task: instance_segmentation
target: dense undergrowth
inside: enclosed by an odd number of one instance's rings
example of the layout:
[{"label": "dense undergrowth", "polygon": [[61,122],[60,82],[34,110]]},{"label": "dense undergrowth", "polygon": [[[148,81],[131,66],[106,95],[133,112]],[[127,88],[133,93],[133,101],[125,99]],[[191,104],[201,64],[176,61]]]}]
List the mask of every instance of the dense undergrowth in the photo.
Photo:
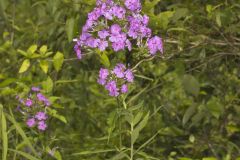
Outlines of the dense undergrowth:
[{"label": "dense undergrowth", "polygon": [[[232,160],[240,158],[240,39],[240,0],[192,0],[142,0],[142,13],[149,16],[149,26],[152,30],[153,35],[162,36],[164,47],[164,54],[159,53],[153,57],[141,57],[139,52],[126,57],[127,51],[100,54],[88,49],[83,51],[83,59],[78,60],[74,52],[74,44],[73,39],[78,37],[87,18],[88,13],[95,7],[95,0],[0,0],[0,128],[0,151],[3,160],[11,160],[26,159],[35,160],[39,159],[88,160],[124,159],[169,160]],[[124,94],[119,97],[111,97],[97,81],[100,67],[113,68],[118,62],[125,63],[130,66],[134,71],[134,82],[128,87],[128,93]],[[19,108],[19,99],[15,99],[17,95],[23,98],[28,96],[32,87],[41,87],[41,92],[46,98],[36,96],[36,105],[42,105],[49,99],[51,106],[44,108],[49,115],[46,119],[47,127],[45,131],[38,130],[37,126],[30,129],[26,124],[26,113],[31,111]],[[42,121],[44,116],[37,120]],[[35,96],[33,92],[31,96]]]}]

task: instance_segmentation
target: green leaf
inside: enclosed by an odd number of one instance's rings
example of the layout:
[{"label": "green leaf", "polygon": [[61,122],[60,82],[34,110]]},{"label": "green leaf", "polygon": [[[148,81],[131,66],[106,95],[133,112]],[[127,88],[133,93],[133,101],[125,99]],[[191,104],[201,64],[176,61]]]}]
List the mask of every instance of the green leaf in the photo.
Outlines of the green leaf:
[{"label": "green leaf", "polygon": [[111,112],[107,120],[108,128],[108,142],[110,138],[110,137],[112,133],[115,128],[116,114],[116,112]]},{"label": "green leaf", "polygon": [[103,65],[107,67],[110,67],[110,62],[108,57],[105,51],[104,52],[100,52],[99,49],[97,52],[100,57],[100,60]]},{"label": "green leaf", "polygon": [[48,46],[44,45],[40,48],[40,53],[43,54],[45,54],[47,51],[47,47]]},{"label": "green leaf", "polygon": [[[22,141],[20,144],[19,142],[15,148],[16,150],[20,150],[21,149],[27,145],[27,142],[26,141]],[[14,126],[15,125],[11,126],[14,127]],[[14,128],[13,127],[13,129],[14,129]]]},{"label": "green leaf", "polygon": [[214,117],[218,119],[221,114],[222,114],[224,110],[224,106],[223,106],[220,101],[217,97],[213,97],[207,102],[206,106],[207,108]]},{"label": "green leaf", "polygon": [[53,87],[53,82],[51,78],[49,76],[46,81],[42,82],[42,86],[44,90],[44,91],[48,93],[52,91]]},{"label": "green leaf", "polygon": [[185,125],[193,115],[196,111],[196,107],[194,105],[190,107],[189,107],[184,114],[182,122],[183,125]]},{"label": "green leaf", "polygon": [[141,119],[143,114],[143,112],[139,111],[141,112],[137,112],[139,113],[134,117],[133,122],[134,127]]},{"label": "green leaf", "polygon": [[66,22],[66,31],[68,39],[69,43],[70,42],[74,39],[73,38],[74,32],[73,34],[74,30],[74,25],[75,21],[74,18],[68,18]]},{"label": "green leaf", "polygon": [[139,136],[139,131],[137,130],[133,130],[132,134],[131,135],[131,143],[134,144],[138,138]]},{"label": "green leaf", "polygon": [[192,122],[190,126],[196,126],[200,125],[201,120],[206,116],[204,112],[202,111],[200,111],[197,113],[191,118]]},{"label": "green leaf", "polygon": [[53,53],[54,52],[47,52],[43,55],[41,56],[44,58],[51,56]]},{"label": "green leaf", "polygon": [[33,54],[37,49],[37,45],[32,45],[28,48],[27,52]]},{"label": "green leaf", "polygon": [[51,116],[56,118],[63,122],[63,123],[67,123],[67,121],[65,117],[61,115],[60,116],[57,112],[57,110],[49,108],[48,109],[49,116],[50,114]]},{"label": "green leaf", "polygon": [[54,153],[54,157],[58,160],[62,160],[62,157],[59,151],[55,151]]},{"label": "green leaf", "polygon": [[53,60],[54,68],[57,70],[55,71],[59,71],[61,68],[64,60],[64,56],[61,52],[57,52],[53,58]]},{"label": "green leaf", "polygon": [[1,127],[2,142],[2,152],[3,150],[2,155],[2,160],[7,160],[8,144],[8,139],[7,128],[7,124],[5,116],[3,111],[3,107],[1,103],[0,105],[0,109],[1,117],[0,115],[1,121],[1,125],[0,129]]},{"label": "green leaf", "polygon": [[44,73],[47,73],[48,71],[48,66],[49,68],[48,61],[44,60],[40,60],[40,63],[39,64]]},{"label": "green leaf", "polygon": [[149,111],[140,123],[139,123],[135,129],[136,130],[140,131],[139,132],[146,126],[149,116]]},{"label": "green leaf", "polygon": [[0,12],[3,12],[6,13],[4,12],[7,7],[7,2],[9,1],[1,0],[0,1],[0,5],[1,11]]},{"label": "green leaf", "polygon": [[41,57],[41,55],[36,53],[34,53],[30,55],[30,56],[28,57],[32,59]]},{"label": "green leaf", "polygon": [[29,54],[26,52],[22,50],[18,49],[17,52],[24,56],[29,58]]},{"label": "green leaf", "polygon": [[217,158],[211,157],[205,157],[201,160],[217,160]]},{"label": "green leaf", "polygon": [[213,6],[211,5],[207,5],[206,7],[206,11],[209,13],[211,13],[213,10]]},{"label": "green leaf", "polygon": [[157,25],[164,29],[166,29],[167,28],[170,21],[170,18],[174,15],[174,11],[164,11],[166,12],[161,12],[158,16],[157,15],[158,19],[155,23],[157,23],[154,25]]},{"label": "green leaf", "polygon": [[125,114],[124,119],[131,125],[132,125],[133,117],[133,115],[131,114]]},{"label": "green leaf", "polygon": [[189,137],[189,141],[192,143],[194,143],[195,139],[194,135],[190,135]]},{"label": "green leaf", "polygon": [[148,12],[151,11],[154,7],[155,6],[162,0],[145,0],[144,3],[143,8],[144,12],[150,13]]},{"label": "green leaf", "polygon": [[178,158],[178,160],[193,160],[190,158],[185,157],[182,157]]},{"label": "green leaf", "polygon": [[5,87],[1,89],[0,92],[1,97],[2,96],[6,96],[16,94],[15,92],[17,92],[15,90],[9,87]]},{"label": "green leaf", "polygon": [[4,44],[0,45],[0,53],[7,52],[9,52],[10,47],[12,46],[12,42],[8,40],[8,42],[7,40]]},{"label": "green leaf", "polygon": [[[146,126],[149,116],[149,112],[148,112],[141,122],[136,126],[132,132],[131,137],[131,143],[134,144],[139,136],[139,132]],[[133,125],[133,124],[134,123],[130,124]]]},{"label": "green leaf", "polygon": [[18,80],[14,78],[9,78],[0,83],[0,87],[5,87],[11,84],[12,83],[16,82]]},{"label": "green leaf", "polygon": [[183,80],[183,86],[186,92],[195,96],[198,96],[200,89],[200,85],[196,78],[194,76],[190,75],[184,75]]},{"label": "green leaf", "polygon": [[55,148],[51,149],[47,146],[46,148],[46,152],[50,154],[55,158],[58,160],[62,160],[62,157],[59,151],[56,151]]},{"label": "green leaf", "polygon": [[58,119],[64,123],[67,123],[67,121],[65,117],[61,115],[57,114],[55,114],[54,117]]},{"label": "green leaf", "polygon": [[32,156],[32,155],[29,154],[24,152],[12,149],[9,149],[9,150],[18,154],[28,159],[29,160],[41,160],[37,158]]},{"label": "green leaf", "polygon": [[29,59],[25,59],[22,64],[19,70],[19,73],[23,73],[23,72],[27,71],[30,66],[30,60]]},{"label": "green leaf", "polygon": [[186,8],[177,8],[172,18],[173,21],[175,22],[181,18],[183,18],[187,17],[188,13],[188,9]]}]

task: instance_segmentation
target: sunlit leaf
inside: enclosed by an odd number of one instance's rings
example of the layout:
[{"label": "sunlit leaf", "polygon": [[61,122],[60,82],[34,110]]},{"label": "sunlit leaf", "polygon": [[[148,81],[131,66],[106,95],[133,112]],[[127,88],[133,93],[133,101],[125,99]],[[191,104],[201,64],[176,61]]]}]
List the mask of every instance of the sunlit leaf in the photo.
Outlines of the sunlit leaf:
[{"label": "sunlit leaf", "polygon": [[62,160],[62,157],[59,151],[55,151],[54,153],[54,157],[58,160]]},{"label": "sunlit leaf", "polygon": [[190,158],[185,157],[182,157],[178,158],[178,160],[193,160]]},{"label": "sunlit leaf", "polygon": [[205,157],[201,160],[217,160],[217,158],[211,157]]},{"label": "sunlit leaf", "polygon": [[40,53],[43,54],[45,54],[47,51],[47,47],[48,46],[44,45],[40,48]]},{"label": "sunlit leaf", "polygon": [[41,68],[44,72],[45,73],[49,72],[48,71],[48,66],[49,68],[48,61],[44,60],[40,60],[40,64],[39,62]]},{"label": "sunlit leaf", "polygon": [[19,73],[22,73],[27,71],[30,66],[30,60],[29,59],[25,59],[22,64],[19,70]]},{"label": "sunlit leaf", "polygon": [[54,68],[57,70],[55,71],[59,71],[61,68],[64,60],[64,56],[61,52],[57,52],[53,58],[53,60]]},{"label": "sunlit leaf", "polygon": [[189,137],[189,141],[192,143],[194,143],[195,139],[195,136],[194,135],[190,135]]},{"label": "sunlit leaf", "polygon": [[26,57],[29,57],[29,54],[26,52],[20,49],[17,50],[19,54],[20,53],[22,55]]},{"label": "sunlit leaf", "polygon": [[37,45],[33,45],[29,47],[27,51],[29,53],[33,54],[37,49]]}]

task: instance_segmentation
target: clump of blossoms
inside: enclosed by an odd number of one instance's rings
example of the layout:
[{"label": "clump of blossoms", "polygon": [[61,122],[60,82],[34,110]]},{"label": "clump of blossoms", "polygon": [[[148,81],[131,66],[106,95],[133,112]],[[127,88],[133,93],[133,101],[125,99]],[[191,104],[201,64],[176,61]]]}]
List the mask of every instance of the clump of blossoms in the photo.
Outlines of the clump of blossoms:
[{"label": "clump of blossoms", "polygon": [[[148,28],[149,18],[147,15],[142,15],[140,14],[142,6],[141,5],[140,0],[120,0],[116,1],[112,0],[97,0],[96,5],[92,12],[88,13],[88,18],[85,25],[83,26],[81,35],[80,35],[79,39],[74,39],[76,42],[74,49],[78,58],[82,60],[82,49],[85,48],[99,49],[100,51],[111,50],[117,52],[125,49],[126,47],[130,52],[133,47],[146,48],[149,54],[154,55],[158,52],[163,53],[163,48],[162,39],[157,36],[152,36],[152,32],[150,28]],[[133,44],[134,41],[137,44]]]},{"label": "clump of blossoms", "polygon": [[17,110],[21,112],[24,116],[26,123],[26,124],[29,128],[33,128],[35,127],[40,131],[45,131],[47,127],[46,120],[47,122],[48,116],[46,112],[46,108],[50,106],[50,102],[47,97],[42,94],[40,88],[36,87],[32,87],[30,92],[26,98],[18,96],[16,97],[20,104],[17,108]]},{"label": "clump of blossoms", "polygon": [[112,96],[116,97],[120,95],[128,92],[128,84],[133,82],[134,80],[134,76],[131,70],[126,68],[125,64],[119,63],[112,69],[114,70],[109,70],[105,68],[101,68],[99,72],[99,74],[98,83],[106,87],[104,88],[107,90],[108,90],[110,96]]},{"label": "clump of blossoms", "polygon": [[[92,49],[100,51],[111,51],[118,52],[123,50],[127,50],[131,55],[131,51],[135,48],[145,52],[135,52],[138,53],[147,53],[153,56],[159,53],[163,53],[163,44],[162,39],[158,36],[153,36],[151,30],[148,26],[149,20],[149,16],[140,14],[142,8],[140,0],[97,0],[95,8],[88,15],[86,23],[82,28],[82,32],[79,38],[74,40],[76,43],[74,47],[78,59],[82,59],[82,51],[85,49]],[[133,83],[134,76],[131,70],[126,68],[127,67],[120,63],[115,66],[113,70],[109,70],[105,68],[101,68],[99,72],[99,76],[98,83],[104,86],[106,90],[108,90],[110,96],[116,97],[123,93],[128,93],[128,83]]]}]

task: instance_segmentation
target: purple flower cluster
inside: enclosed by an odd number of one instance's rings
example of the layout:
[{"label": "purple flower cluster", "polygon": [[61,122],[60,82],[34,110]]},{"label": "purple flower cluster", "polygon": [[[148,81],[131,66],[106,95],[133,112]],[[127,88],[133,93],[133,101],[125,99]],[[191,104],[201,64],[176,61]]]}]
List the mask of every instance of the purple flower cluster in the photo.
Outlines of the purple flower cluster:
[{"label": "purple flower cluster", "polygon": [[[112,49],[116,52],[123,50],[126,48],[130,51],[132,50],[132,41],[136,40],[137,44],[135,45],[148,48],[151,55],[155,54],[158,51],[163,52],[162,38],[155,36],[151,39],[151,30],[148,26],[149,18],[147,15],[141,15],[141,4],[140,0],[127,0],[119,1],[115,2],[114,0],[97,0],[96,6],[93,11],[88,14],[88,18],[85,25],[83,26],[81,35],[80,35],[79,39],[75,39],[76,43],[74,49],[79,60],[82,58],[82,48],[91,48],[98,49],[102,51],[109,49]],[[110,26],[107,24],[113,24]]]},{"label": "purple flower cluster", "polygon": [[46,121],[48,117],[45,112],[38,111],[40,112],[37,112],[35,116],[31,118],[28,118],[26,122],[27,126],[31,128],[35,126],[36,124],[37,126],[37,128],[42,131],[46,130],[47,126],[48,125],[44,122]]},{"label": "purple flower cluster", "polygon": [[124,3],[126,7],[127,8],[132,11],[140,11],[141,9],[141,5],[140,0],[125,0],[125,3]]},{"label": "purple flower cluster", "polygon": [[47,126],[46,121],[48,118],[46,111],[46,107],[48,107],[50,106],[50,102],[47,97],[46,97],[41,93],[41,89],[37,87],[33,87],[32,86],[31,91],[28,95],[27,98],[20,98],[20,96],[18,96],[16,97],[19,102],[20,102],[21,106],[18,106],[17,109],[18,110],[22,112],[27,117],[26,120],[26,125],[30,128],[37,126],[38,130],[42,131],[46,130]]},{"label": "purple flower cluster", "polygon": [[158,52],[156,51],[160,51],[162,54],[163,50],[162,44],[163,46],[162,41],[162,39],[160,37],[154,36],[154,37],[148,40],[147,43],[149,50],[151,55],[154,55]]},{"label": "purple flower cluster", "polygon": [[108,69],[102,68],[100,69],[99,74],[98,83],[106,87],[104,88],[107,90],[108,90],[110,96],[118,97],[121,93],[123,94],[128,92],[128,84],[126,83],[132,83],[134,80],[134,76],[131,70],[126,68],[124,64],[119,63],[113,68],[114,69],[109,71]]}]

